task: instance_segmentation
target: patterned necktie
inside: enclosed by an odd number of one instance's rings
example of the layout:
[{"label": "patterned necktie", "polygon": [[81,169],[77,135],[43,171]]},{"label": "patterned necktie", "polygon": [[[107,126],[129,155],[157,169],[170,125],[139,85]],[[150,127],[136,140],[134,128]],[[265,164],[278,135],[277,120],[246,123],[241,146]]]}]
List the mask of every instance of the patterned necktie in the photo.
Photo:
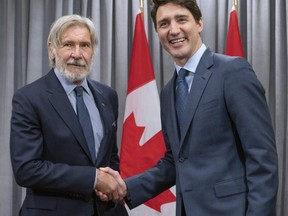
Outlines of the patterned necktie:
[{"label": "patterned necktie", "polygon": [[79,121],[82,127],[83,133],[84,131],[85,138],[89,148],[93,162],[95,163],[96,159],[95,144],[94,135],[91,121],[89,113],[87,108],[84,102],[83,95],[83,90],[84,90],[82,86],[78,86],[74,88],[76,95],[76,108]]},{"label": "patterned necktie", "polygon": [[181,128],[185,119],[185,110],[187,102],[188,92],[188,85],[185,79],[185,78],[188,74],[190,72],[183,68],[181,68],[178,75],[176,82],[176,111],[178,122],[178,127],[181,133]]}]

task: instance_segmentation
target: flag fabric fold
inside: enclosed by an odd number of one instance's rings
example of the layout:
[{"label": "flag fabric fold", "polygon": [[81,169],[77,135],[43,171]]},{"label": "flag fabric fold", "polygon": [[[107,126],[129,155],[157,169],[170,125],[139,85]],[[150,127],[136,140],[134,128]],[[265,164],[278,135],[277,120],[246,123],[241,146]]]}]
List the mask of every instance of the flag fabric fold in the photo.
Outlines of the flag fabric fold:
[{"label": "flag fabric fold", "polygon": [[243,49],[242,44],[238,22],[237,13],[234,6],[234,4],[230,13],[230,17],[228,29],[226,45],[226,55],[235,56],[239,56],[244,57],[244,53]]},{"label": "flag fabric fold", "polygon": [[[142,15],[140,12],[136,18],[134,36],[132,46],[132,50],[127,92],[123,125],[122,138],[120,154],[120,170],[122,178],[126,178],[138,174],[155,165],[159,159],[163,156],[166,148],[164,142],[161,130],[160,111],[160,105],[158,92],[147,40],[143,20]],[[140,206],[132,210],[128,210],[130,216],[169,216],[175,215],[176,201],[174,187],[164,192]]]}]

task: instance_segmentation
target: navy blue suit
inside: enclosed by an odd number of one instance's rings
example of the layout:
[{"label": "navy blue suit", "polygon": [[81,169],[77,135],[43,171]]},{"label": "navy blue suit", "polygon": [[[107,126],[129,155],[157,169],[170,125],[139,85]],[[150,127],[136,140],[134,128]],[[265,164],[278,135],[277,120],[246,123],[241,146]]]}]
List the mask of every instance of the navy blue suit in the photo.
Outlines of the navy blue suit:
[{"label": "navy blue suit", "polygon": [[176,215],[182,216],[184,207],[188,216],[274,216],[278,183],[278,165],[274,134],[269,111],[266,101],[264,90],[251,67],[244,58],[230,57],[214,53],[207,49],[204,53],[197,67],[189,96],[186,112],[187,117],[183,125],[181,140],[179,138],[175,109],[175,85],[176,73],[161,92],[161,117],[164,137],[166,142],[167,152],[155,167],[137,176],[127,179],[126,183],[130,193],[128,203],[131,208],[135,207],[176,183],[177,200]]},{"label": "navy blue suit", "polygon": [[116,135],[118,111],[118,98],[116,92],[109,87],[94,81],[88,80],[88,85],[92,92],[102,120],[104,136],[99,151],[96,164],[93,164],[87,144],[79,122],[70,102],[61,84],[52,69],[48,74],[36,81],[18,90],[14,95],[12,105],[13,105],[11,123],[11,138],[10,142],[12,166],[16,181],[20,185],[27,188],[27,193],[20,214],[25,216],[62,215],[84,216],[93,214],[101,216],[108,210],[113,213],[114,208],[118,215],[126,215],[126,211],[123,205],[118,204],[115,206],[110,203],[99,201],[93,192],[96,167],[102,167],[109,166],[114,169],[119,170],[119,165],[118,150],[116,142]]}]

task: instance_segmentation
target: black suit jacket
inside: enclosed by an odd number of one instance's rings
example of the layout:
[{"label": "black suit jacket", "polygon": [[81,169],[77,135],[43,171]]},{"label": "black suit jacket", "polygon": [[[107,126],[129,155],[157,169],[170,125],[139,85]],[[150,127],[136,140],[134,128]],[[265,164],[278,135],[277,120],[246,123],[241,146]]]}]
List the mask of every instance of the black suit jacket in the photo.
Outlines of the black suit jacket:
[{"label": "black suit jacket", "polygon": [[[88,80],[88,85],[91,90],[100,113],[103,125],[104,136],[98,154],[96,164],[93,164],[86,141],[79,122],[70,102],[61,84],[52,69],[47,75],[17,91],[14,95],[12,103],[11,134],[10,144],[12,165],[16,181],[20,185],[27,188],[27,193],[21,211],[21,215],[44,215],[48,212],[52,215],[92,215],[94,211],[97,211],[99,216],[112,207],[108,203],[99,201],[93,192],[93,187],[95,179],[95,168],[109,166],[114,169],[119,170],[119,164],[118,151],[116,141],[116,135],[118,111],[118,98],[116,92],[109,87],[97,82]],[[126,211],[124,207],[116,205],[118,213],[125,215]]]}]

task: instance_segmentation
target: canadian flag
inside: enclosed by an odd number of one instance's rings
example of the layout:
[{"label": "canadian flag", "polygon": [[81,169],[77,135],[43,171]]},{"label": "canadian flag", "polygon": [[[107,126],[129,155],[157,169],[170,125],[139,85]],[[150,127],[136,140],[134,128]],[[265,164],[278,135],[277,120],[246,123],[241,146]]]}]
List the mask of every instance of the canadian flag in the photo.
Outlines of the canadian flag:
[{"label": "canadian flag", "polygon": [[238,23],[237,13],[235,9],[235,8],[234,4],[230,13],[230,18],[229,22],[227,38],[226,45],[226,55],[235,56],[239,56],[244,57],[244,53],[242,45],[240,33]]},{"label": "canadian flag", "polygon": [[[140,12],[136,17],[134,37],[132,47],[132,51],[129,75],[125,110],[122,137],[120,156],[120,170],[122,178],[126,178],[138,174],[155,165],[159,159],[163,156],[166,149],[161,131],[160,108],[159,97],[147,40],[143,20],[142,15]],[[175,188],[173,187],[154,198],[139,206],[131,210],[127,209],[130,216],[164,216],[175,215],[176,200],[175,193]]]}]

